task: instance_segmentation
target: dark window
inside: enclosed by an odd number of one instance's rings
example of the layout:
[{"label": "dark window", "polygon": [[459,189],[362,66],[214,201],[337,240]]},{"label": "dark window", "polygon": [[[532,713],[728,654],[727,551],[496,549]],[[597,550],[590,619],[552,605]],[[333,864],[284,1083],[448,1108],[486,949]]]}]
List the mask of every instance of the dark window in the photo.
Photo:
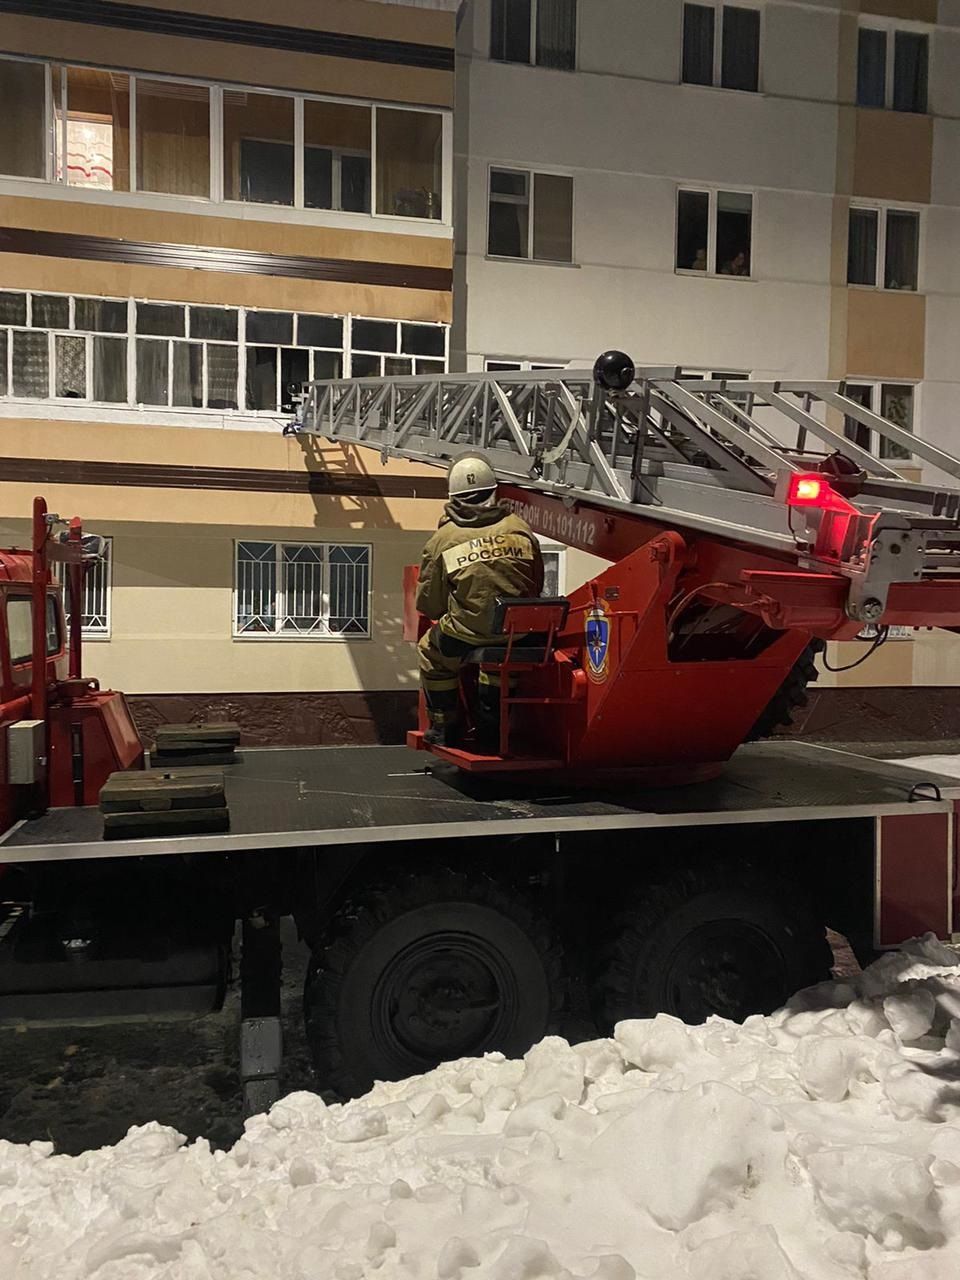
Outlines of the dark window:
[{"label": "dark window", "polygon": [[918,282],[919,214],[892,210],[887,212],[884,283],[886,289],[906,290],[916,290]]},{"label": "dark window", "polygon": [[173,371],[172,402],[174,406],[195,407],[203,407],[203,346],[198,343],[175,342],[173,346]]},{"label": "dark window", "polygon": [[[871,433],[870,428],[849,415],[845,415],[844,424],[844,432],[846,437],[862,448],[869,451],[871,447]],[[846,397],[867,410],[872,409],[872,389],[871,385],[853,384],[847,384],[845,390]]]},{"label": "dark window", "polygon": [[238,373],[238,351],[235,347],[211,345],[206,346],[207,376],[207,407],[214,409],[234,409],[238,408],[237,395]]},{"label": "dark window", "polygon": [[93,377],[94,381],[93,396],[94,400],[106,403],[127,403],[127,342],[125,338],[102,337],[98,336],[93,339]]},{"label": "dark window", "polygon": [[928,62],[928,35],[906,31],[896,31],[894,41],[894,61],[893,110],[924,114],[927,110]]},{"label": "dark window", "polygon": [[876,282],[877,252],[878,244],[878,210],[851,208],[849,214],[847,283],[875,286]]},{"label": "dark window", "polygon": [[43,64],[12,60],[4,58],[0,60],[0,116],[4,125],[0,131],[0,173],[18,177],[41,178],[45,177],[45,69]]},{"label": "dark window", "polygon": [[293,318],[291,313],[280,313],[253,311],[246,314],[246,338],[248,342],[290,344],[293,339]]},{"label": "dark window", "polygon": [[83,399],[87,398],[86,351],[87,340],[83,335],[55,334],[55,396],[62,398],[74,398]]},{"label": "dark window", "polygon": [[686,83],[709,85],[713,84],[715,12],[714,7],[695,4],[684,4],[683,9],[682,81]]},{"label": "dark window", "polygon": [[[904,430],[913,432],[913,401],[914,389],[912,385],[885,384],[881,385],[881,415]],[[881,437],[880,442],[880,458],[888,460],[909,460],[911,453],[899,444]]]},{"label": "dark window", "polygon": [[413,370],[413,362],[410,358],[404,357],[386,357],[384,363],[384,370],[385,376],[408,376],[412,374]]},{"label": "dark window", "polygon": [[317,380],[338,379],[342,377],[343,363],[342,355],[338,352],[330,351],[313,351],[313,378]]},{"label": "dark window", "polygon": [[140,302],[136,304],[136,326],[138,334],[160,336],[185,336],[185,308],[181,306],[171,306],[160,304]]},{"label": "dark window", "polygon": [[155,405],[168,405],[168,360],[169,354],[167,342],[138,339],[136,346],[136,400],[138,404]]},{"label": "dark window", "polygon": [[294,187],[294,149],[292,144],[257,140],[244,138],[240,144],[240,201],[287,206],[293,205]]},{"label": "dark window", "polygon": [[301,394],[303,384],[309,381],[309,354],[306,350],[295,348],[281,349],[281,409],[286,412],[292,412],[294,408],[293,396]]},{"label": "dark window", "polygon": [[709,195],[705,192],[679,190],[678,194],[677,221],[676,265],[678,269],[706,271],[709,227]]},{"label": "dark window", "polygon": [[506,372],[521,371],[523,366],[519,362],[487,360],[485,366],[487,371],[502,371]]},{"label": "dark window", "polygon": [[723,21],[721,87],[755,92],[758,88],[759,78],[759,58],[760,14],[758,9],[723,6]]},{"label": "dark window", "polygon": [[32,299],[32,325],[36,328],[69,329],[69,298],[61,296],[33,294]]},{"label": "dark window", "polygon": [[278,352],[277,347],[248,347],[246,351],[247,361],[247,408],[252,409],[277,410],[277,374]]},{"label": "dark window", "polygon": [[26,325],[26,316],[27,310],[25,293],[0,292],[0,323],[16,325]]},{"label": "dark window", "polygon": [[107,333],[127,333],[127,303],[118,301],[112,301],[96,298],[79,298],[75,298],[75,328],[79,330],[89,330]]},{"label": "dark window", "polygon": [[860,28],[858,39],[858,62],[857,101],[858,105],[868,107],[883,107],[885,103],[886,81],[886,57],[887,35],[886,31],[869,28]]},{"label": "dark window", "polygon": [[531,59],[531,0],[491,0],[491,34],[490,55],[491,59],[509,62],[529,63]]},{"label": "dark window", "polygon": [[49,396],[49,361],[48,338],[46,333],[26,331],[14,331],[12,335],[13,343],[13,355],[12,368],[13,376],[12,389],[14,395],[35,398],[43,398]]},{"label": "dark window", "polygon": [[354,353],[352,357],[351,366],[352,377],[380,377],[382,372],[380,356]]},{"label": "dark window", "polygon": [[533,258],[541,260],[559,262],[568,262],[572,261],[573,183],[571,178],[557,175],[536,173],[534,177],[534,203]]},{"label": "dark window", "polygon": [[343,348],[343,320],[339,317],[300,315],[297,320],[297,340],[301,345],[322,347]]},{"label": "dark window", "polygon": [[294,190],[294,115],[293,100],[283,96],[228,89],[223,93],[223,132],[225,196],[229,199],[268,204],[292,205]]},{"label": "dark window", "polygon": [[752,196],[748,194],[722,191],[717,194],[716,249],[716,269],[719,274],[743,276],[749,276],[751,271],[752,211]]},{"label": "dark window", "polygon": [[416,362],[416,373],[424,375],[436,375],[445,372],[445,362],[436,360],[426,359],[418,359]]},{"label": "dark window", "polygon": [[404,324],[402,328],[402,350],[408,354],[428,356],[443,356],[445,352],[445,334],[442,328],[435,326]]},{"label": "dark window", "polygon": [[536,19],[536,63],[541,66],[564,70],[574,70],[576,55],[577,0],[538,0]]},{"label": "dark window", "polygon": [[397,326],[395,322],[389,322],[369,320],[354,320],[352,331],[352,345],[357,349],[366,351],[397,352]]},{"label": "dark window", "polygon": [[195,306],[190,308],[190,335],[195,338],[203,338],[236,341],[238,336],[238,314],[235,310],[216,307],[205,307]]},{"label": "dark window", "polygon": [[304,103],[304,202],[306,207],[365,212],[370,212],[371,174],[371,111],[369,107],[307,99]]},{"label": "dark window", "polygon": [[490,175],[490,190],[488,252],[492,255],[510,257],[527,257],[529,253],[529,174],[519,171],[492,169]]}]

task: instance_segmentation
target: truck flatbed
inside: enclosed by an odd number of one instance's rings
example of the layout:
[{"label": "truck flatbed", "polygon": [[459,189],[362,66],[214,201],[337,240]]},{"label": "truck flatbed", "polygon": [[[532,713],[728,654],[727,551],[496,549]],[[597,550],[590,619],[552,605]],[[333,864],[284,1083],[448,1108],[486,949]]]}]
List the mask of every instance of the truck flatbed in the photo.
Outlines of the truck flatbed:
[{"label": "truck flatbed", "polygon": [[[227,833],[103,840],[101,813],[93,807],[56,809],[18,824],[0,838],[0,860],[18,863],[191,854],[455,839],[462,837],[611,830],[889,816],[916,812],[919,798],[926,810],[952,813],[954,800],[960,798],[960,780],[816,745],[783,741],[748,744],[739,750],[718,779],[687,786],[655,789],[625,786],[604,791],[499,780],[480,784],[420,753],[399,746],[247,749],[236,764],[224,768],[231,826]],[[937,793],[914,790],[923,782],[936,783]]]}]

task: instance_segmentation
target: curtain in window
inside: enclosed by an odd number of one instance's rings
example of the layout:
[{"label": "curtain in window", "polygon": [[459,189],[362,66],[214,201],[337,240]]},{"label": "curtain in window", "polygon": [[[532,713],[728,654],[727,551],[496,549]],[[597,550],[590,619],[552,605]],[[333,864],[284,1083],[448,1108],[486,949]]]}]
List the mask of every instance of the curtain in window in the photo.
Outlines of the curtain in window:
[{"label": "curtain in window", "polygon": [[534,177],[534,205],[533,256],[537,259],[560,262],[570,262],[572,258],[572,215],[573,181],[570,177],[537,173]]},{"label": "curtain in window", "polygon": [[[906,431],[913,431],[913,389],[912,385],[884,384],[881,389],[881,415]],[[910,452],[895,442],[880,438],[880,455],[882,459],[899,460],[908,460],[911,456]]]},{"label": "curtain in window", "polygon": [[491,0],[491,32],[490,57],[495,60],[530,63],[531,0]]},{"label": "curtain in window", "polygon": [[683,8],[683,34],[682,79],[685,83],[709,85],[713,82],[715,8],[708,6],[686,3]]},{"label": "curtain in window", "polygon": [[928,50],[928,37],[924,34],[899,30],[895,35],[893,109],[900,111],[925,113],[927,109]]},{"label": "curtain in window", "polygon": [[887,232],[885,262],[885,287],[889,289],[913,290],[917,288],[919,225],[918,215],[908,212],[889,211],[887,215]]},{"label": "curtain in window", "polygon": [[558,69],[573,70],[575,65],[577,7],[576,0],[539,0],[537,8],[537,53],[536,60],[539,65]]},{"label": "curtain in window", "polygon": [[869,28],[860,28],[858,40],[858,62],[857,105],[869,107],[883,107],[885,103],[886,59],[887,32]]},{"label": "curtain in window", "polygon": [[721,82],[723,87],[754,92],[758,90],[759,76],[759,50],[760,14],[758,9],[723,6],[723,28]]},{"label": "curtain in window", "polygon": [[851,209],[849,214],[847,282],[853,284],[876,285],[876,273],[878,218],[877,210]]}]

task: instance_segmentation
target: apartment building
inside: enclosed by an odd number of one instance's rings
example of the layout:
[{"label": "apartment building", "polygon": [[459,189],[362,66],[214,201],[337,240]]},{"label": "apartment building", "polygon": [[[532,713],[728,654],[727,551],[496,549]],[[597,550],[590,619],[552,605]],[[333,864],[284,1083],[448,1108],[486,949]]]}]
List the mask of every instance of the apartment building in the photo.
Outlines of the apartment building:
[{"label": "apartment building", "polygon": [[[957,451],[960,378],[955,354],[960,338],[960,10],[952,0],[699,0],[469,0],[460,21],[456,137],[457,218],[452,359],[458,369],[521,368],[589,362],[606,347],[626,349],[641,363],[679,365],[690,375],[751,373],[759,378],[844,378],[849,394],[915,432]],[[891,693],[870,705],[925,706],[928,719],[960,708],[960,646],[952,636],[911,634],[893,639],[867,663],[846,674],[822,673],[822,685],[891,686]],[[844,666],[863,651],[853,644],[833,648],[831,666]],[[885,456],[916,474],[915,462],[887,444]],[[870,449],[880,444],[851,422],[847,431]],[[894,694],[897,685],[930,691],[911,700]]]},{"label": "apartment building", "polygon": [[443,477],[356,450],[309,446],[281,434],[293,411],[293,389],[307,378],[438,371],[447,367],[452,279],[452,122],[455,16],[446,0],[278,0],[268,11],[251,0],[75,0],[70,5],[0,0],[0,483],[0,543],[23,540],[34,493],[109,538],[110,559],[88,578],[84,614],[88,673],[130,692],[143,729],[159,720],[228,714],[260,740],[363,740],[395,731],[409,713],[415,682],[414,654],[400,642],[401,576],[439,516]]}]

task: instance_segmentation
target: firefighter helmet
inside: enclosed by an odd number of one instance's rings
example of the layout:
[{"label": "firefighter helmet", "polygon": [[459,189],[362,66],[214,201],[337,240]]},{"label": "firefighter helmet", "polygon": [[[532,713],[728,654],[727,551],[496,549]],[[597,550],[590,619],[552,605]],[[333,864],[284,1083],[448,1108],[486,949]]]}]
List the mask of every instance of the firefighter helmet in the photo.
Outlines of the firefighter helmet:
[{"label": "firefighter helmet", "polygon": [[448,490],[450,498],[475,493],[488,492],[496,488],[497,480],[492,467],[483,454],[473,453],[463,455],[452,462],[448,475]]}]

